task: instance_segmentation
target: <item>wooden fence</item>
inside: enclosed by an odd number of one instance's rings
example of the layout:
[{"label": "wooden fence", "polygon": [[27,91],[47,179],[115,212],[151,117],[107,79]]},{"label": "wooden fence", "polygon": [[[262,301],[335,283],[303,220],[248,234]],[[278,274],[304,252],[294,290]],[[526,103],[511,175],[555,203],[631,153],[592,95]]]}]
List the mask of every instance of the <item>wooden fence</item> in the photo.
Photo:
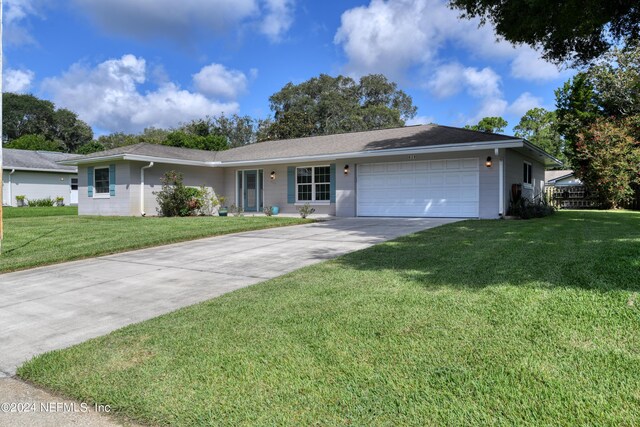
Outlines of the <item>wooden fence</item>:
[{"label": "wooden fence", "polygon": [[[545,187],[545,191],[546,199],[550,205],[558,209],[597,209],[601,207],[599,203],[583,185],[574,185],[572,186],[549,186]],[[636,192],[635,198],[623,205],[624,209],[636,210],[640,210],[640,187]]]}]

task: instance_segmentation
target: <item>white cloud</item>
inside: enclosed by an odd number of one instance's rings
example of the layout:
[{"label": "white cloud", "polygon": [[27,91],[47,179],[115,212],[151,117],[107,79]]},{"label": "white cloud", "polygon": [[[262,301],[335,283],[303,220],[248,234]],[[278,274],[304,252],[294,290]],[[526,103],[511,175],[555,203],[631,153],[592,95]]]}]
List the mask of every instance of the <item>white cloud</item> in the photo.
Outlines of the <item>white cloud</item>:
[{"label": "white cloud", "polygon": [[479,19],[468,20],[459,18],[459,11],[450,9],[446,0],[371,0],[369,5],[352,8],[343,13],[340,26],[334,37],[334,43],[341,46],[347,57],[346,69],[353,74],[360,75],[375,72],[380,72],[396,77],[409,67],[416,66],[428,69],[433,67],[441,54],[446,54],[451,47],[464,49],[470,57],[512,62],[512,76],[527,80],[549,80],[559,77],[554,65],[549,64],[538,57],[536,52],[527,46],[515,47],[503,40],[497,41],[492,25],[479,26]]},{"label": "white cloud", "polygon": [[247,87],[248,81],[247,76],[241,71],[228,69],[222,65],[214,63],[204,67],[197,73],[193,75],[193,80],[198,91],[206,95],[214,97],[219,97],[232,100],[237,98],[239,94],[245,92]]},{"label": "white cloud", "polygon": [[523,47],[511,63],[511,75],[516,78],[527,80],[542,81],[552,80],[561,77],[562,72],[557,66],[542,59],[540,53],[528,47]]},{"label": "white cloud", "polygon": [[26,93],[31,89],[35,75],[33,71],[29,70],[21,70],[8,68],[3,71],[3,92]]},{"label": "white cloud", "polygon": [[162,127],[170,127],[189,120],[222,113],[236,113],[239,107],[235,102],[222,102],[209,98],[203,94],[182,89],[176,84],[169,81],[162,83],[154,90],[141,92],[138,86],[144,84],[147,80],[146,60],[130,55],[125,55],[120,58],[105,61],[92,68],[82,64],[74,64],[62,76],[44,79],[42,88],[58,106],[68,108],[78,113],[79,117],[95,127],[109,131],[138,132],[149,126]]},{"label": "white cloud", "polygon": [[293,21],[294,0],[152,0],[74,0],[74,2],[105,30],[142,39],[162,37],[184,42],[200,36],[204,33],[221,33],[239,25],[254,22],[259,26],[260,31],[276,42],[290,27]]},{"label": "white cloud", "polygon": [[26,27],[29,18],[34,17],[42,18],[40,10],[43,6],[44,0],[5,0],[4,5],[5,8],[3,17],[4,31],[3,37],[8,45],[21,45],[36,44],[36,41]]},{"label": "white cloud", "polygon": [[433,78],[427,83],[427,87],[438,97],[443,98],[452,96],[464,90],[471,96],[475,98],[481,98],[501,95],[501,77],[489,67],[479,69],[472,67],[464,67],[457,63],[443,65],[437,68]]},{"label": "white cloud", "polygon": [[260,25],[261,32],[267,36],[273,41],[279,41],[284,33],[286,33],[293,23],[293,11],[295,3],[295,0],[264,0],[264,7],[266,13]]},{"label": "white cloud", "polygon": [[533,108],[542,107],[543,101],[541,97],[537,97],[533,95],[529,92],[523,92],[509,107],[509,112],[514,115],[518,116],[522,116],[528,111]]}]

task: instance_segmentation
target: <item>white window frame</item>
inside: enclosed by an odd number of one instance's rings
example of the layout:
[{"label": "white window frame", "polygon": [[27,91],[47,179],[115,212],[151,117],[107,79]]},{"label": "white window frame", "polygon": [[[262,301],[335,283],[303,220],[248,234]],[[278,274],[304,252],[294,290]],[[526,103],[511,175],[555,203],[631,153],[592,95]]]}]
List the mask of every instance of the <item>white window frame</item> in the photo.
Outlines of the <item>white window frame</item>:
[{"label": "white window frame", "polygon": [[[111,186],[110,179],[110,174],[109,167],[107,166],[105,167],[95,167],[93,173],[93,198],[101,199],[110,198],[110,184]],[[108,181],[107,192],[105,193],[98,193],[97,191],[96,180],[96,170],[106,169],[107,171],[108,177]]]},{"label": "white window frame", "polygon": [[[313,166],[302,166],[296,167],[295,172],[295,189],[296,205],[302,205],[307,203],[311,204],[320,205],[329,205],[331,202],[331,193],[328,200],[316,200],[316,184],[327,184],[331,185],[331,172],[330,165],[315,165]],[[315,169],[323,167],[329,168],[329,181],[325,182],[315,182]],[[312,191],[311,196],[311,200],[298,200],[299,191],[298,190],[300,185],[311,185]],[[298,169],[307,169],[311,167],[311,183],[298,183]]]},{"label": "white window frame", "polygon": [[528,166],[528,172],[527,177],[530,177],[531,182],[526,182],[526,179],[524,175],[524,168],[523,171],[523,186],[527,188],[533,188],[533,170],[532,163],[525,161],[524,160],[523,165],[524,166]]}]

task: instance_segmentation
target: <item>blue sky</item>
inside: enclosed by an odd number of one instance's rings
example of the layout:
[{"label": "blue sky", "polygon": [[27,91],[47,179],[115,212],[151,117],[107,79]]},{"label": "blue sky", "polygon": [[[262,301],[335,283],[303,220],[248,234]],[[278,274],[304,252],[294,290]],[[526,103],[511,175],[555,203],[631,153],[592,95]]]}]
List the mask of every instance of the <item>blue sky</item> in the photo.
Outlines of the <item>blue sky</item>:
[{"label": "blue sky", "polygon": [[539,106],[554,109],[554,90],[570,77],[570,71],[560,70],[540,59],[538,52],[526,46],[516,48],[503,41],[496,41],[491,26],[478,27],[477,21],[460,20],[441,0],[304,1],[300,0],[66,0],[4,0],[4,90],[37,95],[78,113],[99,134],[121,131],[138,132],[149,126],[170,127],[189,120],[225,112],[264,118],[270,115],[268,98],[288,82],[300,83],[321,73],[357,76],[383,72],[413,98],[419,114],[411,123],[435,123],[457,126],[473,123],[487,114],[504,116],[512,128],[527,109]]}]

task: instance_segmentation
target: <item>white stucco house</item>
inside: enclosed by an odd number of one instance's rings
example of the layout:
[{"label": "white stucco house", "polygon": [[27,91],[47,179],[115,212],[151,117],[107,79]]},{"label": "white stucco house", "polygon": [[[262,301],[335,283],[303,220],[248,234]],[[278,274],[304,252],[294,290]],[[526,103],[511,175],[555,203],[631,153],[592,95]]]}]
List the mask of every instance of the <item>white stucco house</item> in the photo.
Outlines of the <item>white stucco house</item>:
[{"label": "white stucco house", "polygon": [[55,152],[9,149],[4,148],[3,153],[3,189],[2,203],[6,206],[17,206],[16,196],[24,196],[28,200],[48,198],[64,197],[64,204],[78,204],[78,178],[76,166],[61,164],[57,162],[78,156],[64,153]]},{"label": "white stucco house", "polygon": [[506,214],[514,183],[521,186],[523,195],[532,199],[544,191],[544,172],[547,167],[561,165],[558,160],[524,139],[439,125],[420,125],[399,128],[263,142],[219,152],[194,150],[142,143],[63,160],[62,164],[78,167],[79,189],[79,215],[155,215],[157,206],[154,192],[160,189],[162,176],[171,169],[182,173],[187,186],[206,186],[227,198],[227,205],[236,204],[248,212],[261,212],[264,206],[278,206],[283,213],[296,213],[299,206],[309,202],[318,213],[344,217],[365,216],[496,218]]}]

